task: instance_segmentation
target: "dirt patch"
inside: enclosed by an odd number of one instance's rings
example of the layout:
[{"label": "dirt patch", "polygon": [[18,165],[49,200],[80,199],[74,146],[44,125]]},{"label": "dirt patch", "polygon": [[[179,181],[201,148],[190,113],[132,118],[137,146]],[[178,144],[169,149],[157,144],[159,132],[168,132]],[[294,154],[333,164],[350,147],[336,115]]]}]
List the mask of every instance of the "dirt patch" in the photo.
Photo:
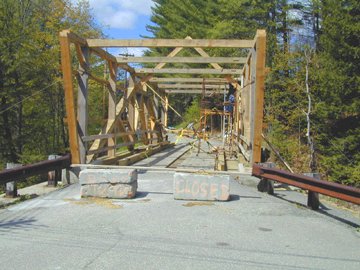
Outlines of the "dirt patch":
[{"label": "dirt patch", "polygon": [[101,198],[91,197],[87,197],[89,198],[82,198],[81,200],[67,199],[64,200],[77,205],[87,205],[94,204],[102,206],[106,208],[115,209],[122,209],[123,207],[122,205],[114,204],[111,199]]},{"label": "dirt patch", "polygon": [[201,206],[212,206],[215,204],[212,202],[189,202],[185,204],[182,205],[186,207]]}]

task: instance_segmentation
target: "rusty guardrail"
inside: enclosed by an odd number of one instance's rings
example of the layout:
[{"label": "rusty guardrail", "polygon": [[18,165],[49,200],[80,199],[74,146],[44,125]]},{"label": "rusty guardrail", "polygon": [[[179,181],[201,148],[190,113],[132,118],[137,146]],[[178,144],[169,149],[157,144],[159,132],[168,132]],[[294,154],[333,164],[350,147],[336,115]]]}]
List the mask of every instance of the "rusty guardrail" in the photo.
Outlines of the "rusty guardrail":
[{"label": "rusty guardrail", "polygon": [[70,167],[71,163],[71,157],[69,153],[63,156],[52,160],[47,160],[43,161],[33,164],[26,165],[11,169],[7,169],[0,171],[0,184],[5,184],[9,182],[17,181],[21,181],[26,178],[44,173],[49,173],[47,172],[55,171],[55,176],[53,177],[54,185],[56,185],[57,181],[61,179],[61,169]]},{"label": "rusty guardrail", "polygon": [[[315,192],[359,205],[360,203],[360,189],[332,182],[322,180],[318,180],[314,178],[307,176],[299,174],[292,173],[278,169],[274,168],[268,168],[255,164],[253,167],[252,175],[267,181],[269,180],[279,182],[293,186],[298,187],[302,189],[310,191],[309,196],[314,195],[311,193]],[[316,205],[312,204],[312,199],[309,198],[308,203],[313,209],[317,209]]]}]

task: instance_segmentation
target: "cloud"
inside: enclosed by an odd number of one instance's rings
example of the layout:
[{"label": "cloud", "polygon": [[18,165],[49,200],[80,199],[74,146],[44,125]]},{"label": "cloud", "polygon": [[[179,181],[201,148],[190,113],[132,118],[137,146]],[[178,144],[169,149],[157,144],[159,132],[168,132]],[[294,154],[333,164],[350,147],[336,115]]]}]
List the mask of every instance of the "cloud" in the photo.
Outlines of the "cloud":
[{"label": "cloud", "polygon": [[96,19],[101,23],[111,28],[120,29],[132,29],[135,27],[136,23],[140,16],[151,16],[151,8],[154,4],[152,0],[89,0],[90,6],[94,13]]},{"label": "cloud", "polygon": [[108,25],[112,28],[121,29],[132,29],[136,23],[136,19],[137,17],[135,13],[131,12],[122,11],[118,11],[118,12],[113,13],[103,18],[103,22],[107,25]]}]

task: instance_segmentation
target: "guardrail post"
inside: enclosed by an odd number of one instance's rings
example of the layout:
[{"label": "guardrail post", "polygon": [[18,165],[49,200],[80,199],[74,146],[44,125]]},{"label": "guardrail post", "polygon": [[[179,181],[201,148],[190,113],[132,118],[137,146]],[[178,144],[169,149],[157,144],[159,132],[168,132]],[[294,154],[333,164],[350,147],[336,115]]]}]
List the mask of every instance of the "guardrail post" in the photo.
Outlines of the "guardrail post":
[{"label": "guardrail post", "polygon": [[[257,186],[258,191],[262,192],[266,192],[271,195],[275,194],[274,193],[274,186],[273,181],[262,178],[261,179]],[[262,163],[258,164],[262,167],[269,168],[275,168],[275,163],[269,162],[264,162],[266,163]]]},{"label": "guardrail post", "polygon": [[[17,190],[17,186],[15,181],[11,182],[6,183],[6,197],[9,197],[14,198],[18,196]],[[11,169],[15,168],[20,167],[23,165],[21,164],[11,163],[7,163],[6,169]]]},{"label": "guardrail post", "polygon": [[[60,181],[61,181],[61,177],[62,169],[60,168],[58,168],[54,171],[49,171],[48,174],[48,186],[51,186],[56,187],[59,180]],[[49,155],[48,158],[48,160],[53,160],[60,157],[61,156],[55,155]]]},{"label": "guardrail post", "polygon": [[[311,191],[308,191],[308,195],[307,206],[311,208],[313,210],[318,210],[319,208],[320,203],[319,198],[319,194],[315,192]],[[318,173],[304,173],[305,176],[308,176],[318,180],[321,180],[321,175]]]}]

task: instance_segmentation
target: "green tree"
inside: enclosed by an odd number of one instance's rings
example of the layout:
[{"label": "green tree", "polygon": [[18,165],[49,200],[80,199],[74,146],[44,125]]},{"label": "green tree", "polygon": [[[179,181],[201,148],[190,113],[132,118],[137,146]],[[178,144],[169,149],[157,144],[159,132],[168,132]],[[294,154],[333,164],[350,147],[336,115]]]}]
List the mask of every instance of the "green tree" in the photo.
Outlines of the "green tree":
[{"label": "green tree", "polygon": [[321,7],[322,27],[322,33],[320,37],[319,48],[319,66],[313,72],[317,75],[318,89],[317,95],[318,105],[317,114],[319,126],[320,140],[319,149],[324,167],[324,171],[331,180],[347,183],[351,183],[360,186],[360,180],[358,172],[360,168],[360,119],[359,115],[360,109],[360,89],[359,85],[360,79],[360,5],[359,1],[353,0],[340,1],[330,0],[323,2]]},{"label": "green tree", "polygon": [[87,1],[80,1],[76,6],[67,0],[25,0],[17,1],[5,0],[0,2],[0,89],[0,100],[1,104],[0,113],[0,162],[26,162],[44,158],[48,153],[63,152],[67,146],[67,137],[64,126],[63,120],[65,116],[64,109],[60,69],[60,50],[58,36],[59,31],[70,27],[74,32],[79,32],[86,37],[99,37],[101,32],[94,24],[89,5]]}]

